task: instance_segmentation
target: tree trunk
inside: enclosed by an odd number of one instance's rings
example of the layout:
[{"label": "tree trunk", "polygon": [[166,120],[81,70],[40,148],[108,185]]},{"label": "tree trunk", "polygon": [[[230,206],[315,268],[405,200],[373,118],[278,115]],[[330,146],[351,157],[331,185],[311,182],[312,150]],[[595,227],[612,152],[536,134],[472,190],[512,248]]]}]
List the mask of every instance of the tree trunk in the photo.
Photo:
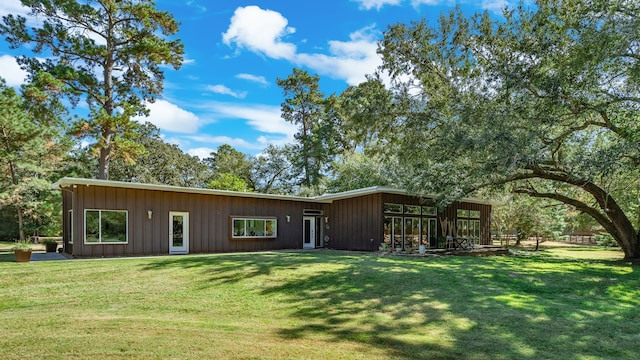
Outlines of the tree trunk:
[{"label": "tree trunk", "polygon": [[26,238],[24,227],[24,220],[23,211],[21,207],[22,206],[16,206],[17,215],[18,219],[19,231],[19,238],[20,242],[24,242]]},{"label": "tree trunk", "polygon": [[109,154],[107,154],[107,150],[105,149],[100,149],[99,164],[99,171],[98,178],[104,180],[108,180],[109,176]]},{"label": "tree trunk", "polygon": [[632,223],[618,203],[608,192],[592,182],[571,177],[558,168],[556,171],[549,171],[536,166],[531,166],[529,170],[532,170],[534,177],[550,180],[557,181],[579,187],[593,196],[598,208],[590,206],[584,202],[558,193],[541,193],[531,189],[517,189],[513,192],[520,193],[535,197],[542,198],[553,199],[572,206],[590,216],[600,224],[616,241],[624,252],[626,260],[640,260],[640,232],[636,231]]},{"label": "tree trunk", "polygon": [[104,141],[104,145],[100,148],[99,157],[99,171],[98,178],[104,180],[109,180],[109,168],[111,156],[112,146],[112,140],[113,134],[109,131],[103,131]]}]

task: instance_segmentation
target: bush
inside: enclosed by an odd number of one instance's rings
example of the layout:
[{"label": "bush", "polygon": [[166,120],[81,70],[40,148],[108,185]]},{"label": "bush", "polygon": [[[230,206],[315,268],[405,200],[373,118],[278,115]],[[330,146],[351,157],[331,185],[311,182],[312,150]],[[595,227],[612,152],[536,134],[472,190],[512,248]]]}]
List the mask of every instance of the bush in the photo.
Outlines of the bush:
[{"label": "bush", "polygon": [[597,245],[601,246],[610,247],[616,247],[620,246],[618,244],[613,237],[613,236],[608,233],[601,233],[593,235],[595,240]]}]

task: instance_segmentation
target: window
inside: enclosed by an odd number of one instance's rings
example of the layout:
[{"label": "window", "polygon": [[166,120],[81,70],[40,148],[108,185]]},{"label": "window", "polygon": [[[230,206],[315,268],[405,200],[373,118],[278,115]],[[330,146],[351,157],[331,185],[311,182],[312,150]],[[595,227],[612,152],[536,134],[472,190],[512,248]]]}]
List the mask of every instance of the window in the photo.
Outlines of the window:
[{"label": "window", "polygon": [[470,220],[469,225],[469,234],[475,245],[479,245],[480,241],[480,220]]},{"label": "window", "polygon": [[232,225],[233,229],[232,238],[275,238],[277,235],[277,219],[273,218],[232,218]]},{"label": "window", "polygon": [[468,220],[460,220],[460,218],[457,222],[457,236],[465,238],[468,237],[468,224],[469,224]]},{"label": "window", "polygon": [[128,219],[128,212],[124,210],[85,210],[85,244],[107,244],[128,243],[128,233],[127,229]]},{"label": "window", "polygon": [[73,244],[73,214],[72,210],[69,210],[68,213],[68,220],[67,218],[68,224],[68,242],[69,244]]},{"label": "window", "polygon": [[404,209],[405,214],[417,215],[421,215],[420,214],[421,209],[420,206],[412,205],[406,205],[405,204]]},{"label": "window", "polygon": [[432,206],[422,206],[422,215],[428,215],[435,216],[436,214],[436,207]]},{"label": "window", "polygon": [[469,217],[472,218],[479,219],[480,217],[480,211],[478,210],[470,210],[469,213]]},{"label": "window", "polygon": [[420,218],[415,218],[405,217],[404,232],[404,249],[409,250],[418,248],[420,237]]},{"label": "window", "polygon": [[402,204],[386,203],[384,205],[384,212],[387,213],[402,214],[403,212],[403,206]]},{"label": "window", "polygon": [[457,217],[460,218],[468,218],[469,216],[469,210],[458,209],[457,212]]}]

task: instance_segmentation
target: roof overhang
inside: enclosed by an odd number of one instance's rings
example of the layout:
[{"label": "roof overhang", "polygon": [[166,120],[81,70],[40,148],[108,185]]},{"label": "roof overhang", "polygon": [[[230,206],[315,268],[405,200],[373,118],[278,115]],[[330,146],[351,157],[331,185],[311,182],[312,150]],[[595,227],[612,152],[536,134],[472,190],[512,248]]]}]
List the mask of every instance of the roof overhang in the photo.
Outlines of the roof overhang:
[{"label": "roof overhang", "polygon": [[73,186],[96,186],[145,190],[169,192],[200,194],[223,196],[240,197],[263,199],[269,199],[310,202],[329,203],[332,201],[318,200],[314,198],[284,195],[268,194],[252,192],[245,192],[210,189],[183,187],[166,185],[138,183],[93,179],[75,178],[63,177],[51,186],[55,189],[61,189]]},{"label": "roof overhang", "polygon": [[[200,194],[249,198],[283,200],[314,203],[330,203],[340,200],[381,193],[423,197],[426,198],[436,198],[436,195],[422,195],[410,194],[406,190],[389,187],[384,187],[378,186],[359,189],[330,194],[326,194],[314,197],[305,197],[285,195],[268,194],[253,192],[244,192],[210,189],[194,188],[155,184],[137,183],[105,180],[66,177],[62,178],[51,186],[55,189],[62,189],[75,186],[96,186],[169,192]],[[463,198],[458,201],[464,202],[482,204],[494,205],[498,204],[497,202],[473,198]]]}]

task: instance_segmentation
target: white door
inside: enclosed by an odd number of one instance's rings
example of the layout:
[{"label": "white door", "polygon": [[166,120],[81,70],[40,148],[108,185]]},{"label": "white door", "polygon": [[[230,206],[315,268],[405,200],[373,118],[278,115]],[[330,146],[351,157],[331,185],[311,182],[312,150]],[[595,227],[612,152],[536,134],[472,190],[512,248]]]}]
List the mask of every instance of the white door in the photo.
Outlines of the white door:
[{"label": "white door", "polygon": [[189,249],[189,212],[169,212],[169,254],[187,254]]},{"label": "white door", "polygon": [[311,249],[315,248],[316,238],[316,218],[311,216],[304,216],[303,219],[303,249]]}]

